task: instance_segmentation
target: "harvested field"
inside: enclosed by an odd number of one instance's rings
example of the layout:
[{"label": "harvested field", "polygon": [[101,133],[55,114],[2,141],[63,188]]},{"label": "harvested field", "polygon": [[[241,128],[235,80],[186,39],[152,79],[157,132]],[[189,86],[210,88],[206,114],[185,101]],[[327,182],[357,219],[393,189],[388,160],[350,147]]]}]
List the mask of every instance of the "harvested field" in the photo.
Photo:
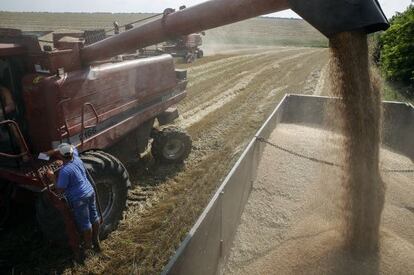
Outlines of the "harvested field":
[{"label": "harvested field", "polygon": [[[368,257],[355,257],[343,249],[343,238],[340,225],[342,220],[341,197],[342,193],[341,176],[341,169],[310,161],[266,145],[258,170],[258,176],[243,214],[229,259],[223,274],[410,274],[414,268],[414,237],[413,233],[414,221],[413,205],[414,191],[412,173],[381,173],[387,186],[386,201],[381,224],[379,252]],[[297,125],[279,124],[269,138],[270,142],[304,155],[340,164],[342,136],[318,129]],[[410,159],[382,148],[380,153],[381,169],[413,169],[413,164]]]}]

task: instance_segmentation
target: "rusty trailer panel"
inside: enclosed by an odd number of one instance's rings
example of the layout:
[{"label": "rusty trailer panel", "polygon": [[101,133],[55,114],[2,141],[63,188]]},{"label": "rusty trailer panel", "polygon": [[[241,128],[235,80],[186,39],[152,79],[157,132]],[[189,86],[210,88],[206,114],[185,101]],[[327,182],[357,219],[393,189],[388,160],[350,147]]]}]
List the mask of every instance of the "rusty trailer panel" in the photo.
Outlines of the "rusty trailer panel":
[{"label": "rusty trailer panel", "polygon": [[[305,124],[314,127],[324,128],[324,106],[331,101],[339,99],[326,97],[298,95],[286,95],[253,138],[249,143],[239,159],[233,167],[177,250],[163,270],[162,274],[219,274],[226,262],[244,207],[247,202],[254,181],[261,156],[264,150],[265,144],[258,141],[256,137],[262,137],[267,139],[279,123]],[[383,143],[391,149],[409,157],[414,161],[414,108],[412,104],[397,102],[384,102]]]}]

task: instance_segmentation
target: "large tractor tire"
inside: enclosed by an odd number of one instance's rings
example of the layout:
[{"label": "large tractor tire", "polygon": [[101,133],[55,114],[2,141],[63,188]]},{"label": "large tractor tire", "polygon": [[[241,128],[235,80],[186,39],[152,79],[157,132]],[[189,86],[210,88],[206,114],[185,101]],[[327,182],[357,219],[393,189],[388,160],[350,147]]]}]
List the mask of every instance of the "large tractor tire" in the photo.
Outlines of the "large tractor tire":
[{"label": "large tractor tire", "polygon": [[91,177],[92,177],[97,189],[99,203],[102,211],[103,221],[100,232],[100,238],[102,239],[106,238],[109,233],[116,229],[119,222],[122,218],[127,202],[127,195],[130,184],[128,172],[123,165],[118,159],[111,155],[102,151],[89,151],[81,155],[81,158]]},{"label": "large tractor tire", "polygon": [[187,53],[187,54],[184,59],[185,61],[185,63],[189,64],[194,62],[196,59],[196,55],[192,53]]},{"label": "large tractor tire", "polygon": [[152,134],[153,140],[151,151],[154,158],[162,163],[166,163],[170,164],[175,163],[182,163],[189,155],[191,151],[192,143],[191,137],[182,129],[177,127],[169,127],[159,131],[157,131]]},{"label": "large tractor tire", "polygon": [[198,50],[197,53],[197,58],[199,59],[203,58],[204,54],[203,50]]}]

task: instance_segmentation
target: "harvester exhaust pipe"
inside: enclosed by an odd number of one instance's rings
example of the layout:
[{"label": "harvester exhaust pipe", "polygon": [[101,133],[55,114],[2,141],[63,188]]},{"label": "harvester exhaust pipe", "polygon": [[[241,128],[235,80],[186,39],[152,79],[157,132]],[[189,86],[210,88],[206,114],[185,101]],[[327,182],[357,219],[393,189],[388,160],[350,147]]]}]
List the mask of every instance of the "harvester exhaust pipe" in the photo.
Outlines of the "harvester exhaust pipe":
[{"label": "harvester exhaust pipe", "polygon": [[336,33],[361,29],[369,33],[388,28],[388,22],[376,0],[211,0],[198,5],[171,13],[165,13],[163,17],[138,27],[87,46],[80,50],[83,64],[112,57],[123,53],[159,43],[181,35],[186,35],[255,17],[291,8],[322,33],[328,37]]}]

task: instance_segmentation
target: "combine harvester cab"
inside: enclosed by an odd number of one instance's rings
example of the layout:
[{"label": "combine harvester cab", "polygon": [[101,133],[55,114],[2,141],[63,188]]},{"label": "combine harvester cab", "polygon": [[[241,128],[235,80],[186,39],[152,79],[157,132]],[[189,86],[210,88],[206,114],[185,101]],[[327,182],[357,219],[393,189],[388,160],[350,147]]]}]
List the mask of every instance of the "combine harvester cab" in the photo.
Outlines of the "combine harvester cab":
[{"label": "combine harvester cab", "polygon": [[[223,269],[226,264],[243,211],[248,201],[258,175],[258,168],[264,152],[266,142],[279,125],[297,125],[335,132],[337,130],[327,125],[325,117],[325,107],[339,99],[326,97],[299,95],[286,95],[278,105],[247,146],[240,157],[214,195],[203,212],[161,274],[222,274]],[[383,102],[384,115],[383,122],[383,145],[395,152],[414,160],[414,108],[411,104],[398,102]],[[275,171],[279,168],[275,166]]]}]

